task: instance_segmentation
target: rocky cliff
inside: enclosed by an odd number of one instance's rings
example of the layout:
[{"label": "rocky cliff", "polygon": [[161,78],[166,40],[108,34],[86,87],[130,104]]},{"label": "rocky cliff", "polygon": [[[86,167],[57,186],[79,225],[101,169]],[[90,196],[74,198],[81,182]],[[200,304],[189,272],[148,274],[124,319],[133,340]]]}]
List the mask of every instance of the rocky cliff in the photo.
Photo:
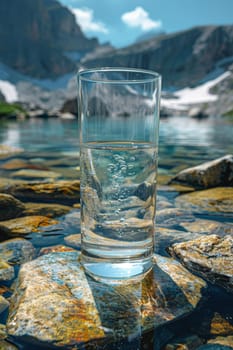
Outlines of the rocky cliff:
[{"label": "rocky cliff", "polygon": [[75,63],[71,58],[73,53],[83,53],[91,50],[98,46],[98,41],[95,39],[87,39],[82,32],[80,28],[76,23],[74,15],[65,7],[55,0],[22,0],[18,1],[12,0],[0,0],[0,61],[14,69],[28,75],[40,78],[47,77],[55,77],[71,71],[75,69]]},{"label": "rocky cliff", "polygon": [[228,58],[232,63],[233,57],[233,25],[229,26],[209,26],[197,27],[184,31],[176,33],[158,36],[153,38],[130,46],[119,50],[113,50],[101,57],[93,57],[90,59],[84,59],[83,64],[88,67],[91,66],[120,66],[137,67],[151,69],[160,72],[163,77],[163,88],[171,87],[180,88],[197,84],[202,80],[210,73],[217,69],[224,71],[228,63]]}]

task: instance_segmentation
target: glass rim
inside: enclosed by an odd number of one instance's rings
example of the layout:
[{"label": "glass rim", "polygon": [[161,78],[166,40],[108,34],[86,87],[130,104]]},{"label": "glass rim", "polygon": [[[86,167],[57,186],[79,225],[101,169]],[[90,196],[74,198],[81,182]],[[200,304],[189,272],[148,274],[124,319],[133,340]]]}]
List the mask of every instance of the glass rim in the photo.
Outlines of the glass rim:
[{"label": "glass rim", "polygon": [[[92,68],[84,68],[79,70],[77,74],[78,78],[79,79],[83,81],[95,83],[116,84],[132,84],[145,83],[149,83],[162,80],[161,79],[161,75],[153,70],[137,68],[115,67],[96,67]],[[140,74],[145,75],[140,79],[141,78],[129,79],[115,79],[95,78],[89,77],[90,73],[99,73],[97,72],[102,73],[124,73],[126,72]]]}]

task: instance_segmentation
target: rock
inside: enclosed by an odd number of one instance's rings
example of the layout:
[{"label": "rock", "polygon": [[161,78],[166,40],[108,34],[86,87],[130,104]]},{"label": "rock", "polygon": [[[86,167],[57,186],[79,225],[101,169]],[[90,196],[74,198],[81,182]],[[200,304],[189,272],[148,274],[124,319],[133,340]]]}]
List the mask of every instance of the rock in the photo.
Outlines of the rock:
[{"label": "rock", "polygon": [[207,236],[203,236],[194,240],[182,243],[174,244],[169,250],[172,255],[180,260],[189,270],[202,276],[213,284],[219,285],[229,291],[233,292],[233,257],[232,253],[233,247],[233,237],[229,236],[226,236],[222,238],[216,235],[211,235]]},{"label": "rock", "polygon": [[1,258],[0,259],[0,280],[3,281],[9,281],[13,279],[15,275],[13,266],[9,265],[6,261]]},{"label": "rock", "polygon": [[152,185],[150,183],[144,182],[140,184],[134,193],[134,195],[138,197],[140,199],[144,201],[145,201],[151,196],[152,192]]},{"label": "rock", "polygon": [[[223,317],[219,313],[215,312],[214,316],[211,321],[210,326],[210,331],[211,335],[219,335],[224,336],[233,334],[233,325],[227,320]],[[233,346],[233,343],[232,344]]]},{"label": "rock", "polygon": [[220,336],[213,339],[210,339],[208,342],[208,344],[215,344],[219,346],[219,350],[221,348],[222,350],[227,349],[225,350],[229,349],[229,346],[232,350],[233,346],[233,336],[231,335],[229,336],[223,337],[221,336],[220,338]]},{"label": "rock", "polygon": [[81,234],[75,234],[67,236],[64,239],[65,243],[70,246],[75,248],[79,248],[80,250],[81,244]]},{"label": "rock", "polygon": [[69,120],[77,119],[75,118],[78,116],[71,113],[67,112],[65,113],[59,113],[59,117],[62,119]]},{"label": "rock", "polygon": [[60,177],[60,174],[52,171],[41,170],[29,169],[22,169],[15,172],[11,173],[11,175],[13,178],[17,178],[29,180],[33,179],[38,180],[44,179],[47,180],[56,179]]},{"label": "rock", "polygon": [[175,338],[164,347],[163,350],[193,350],[197,348],[199,346],[203,344],[202,340],[196,335],[190,335],[186,337]]},{"label": "rock", "polygon": [[207,284],[201,279],[194,276],[177,262],[170,258],[161,257],[157,255],[155,267],[142,280],[138,279],[121,284],[101,283],[95,281],[86,275],[80,265],[78,252],[64,252],[44,255],[22,266],[19,272],[15,291],[10,300],[10,310],[7,325],[8,334],[19,340],[26,340],[39,345],[70,348],[85,344],[103,347],[111,342],[125,338],[131,339],[143,332],[149,331],[189,313],[196,307],[201,298],[202,289]]},{"label": "rock", "polygon": [[70,247],[69,247],[62,245],[58,245],[54,246],[47,247],[40,249],[39,255],[41,256],[42,255],[53,253],[62,252],[66,252],[73,251],[75,250]]},{"label": "rock", "polygon": [[15,235],[13,236],[22,235],[26,235],[32,232],[37,232],[41,229],[40,228],[45,226],[54,225],[58,223],[58,221],[44,216],[27,216],[19,218],[3,221],[0,224],[8,230],[9,235]]},{"label": "rock", "polygon": [[196,350],[232,350],[232,346],[226,346],[218,344],[205,344],[207,345],[203,345],[197,348]]},{"label": "rock", "polygon": [[226,224],[212,220],[200,219],[195,220],[197,221],[191,222],[183,222],[179,224],[188,231],[193,233],[206,234],[217,234],[221,236],[223,236],[229,234],[233,236],[233,225],[229,224]]},{"label": "rock", "polygon": [[17,350],[20,348],[18,348],[12,344],[6,341],[2,340],[0,340],[0,349],[3,350]]},{"label": "rock", "polygon": [[23,152],[23,149],[10,146],[2,144],[0,144],[0,159],[2,159],[7,158],[20,153]]},{"label": "rock", "polygon": [[45,216],[52,218],[61,216],[67,214],[71,209],[71,207],[59,204],[53,203],[54,204],[38,203],[32,203],[30,202],[25,204],[25,209],[23,213],[26,216],[34,215]]},{"label": "rock", "polygon": [[224,187],[219,187],[217,188],[192,192],[193,193],[184,194],[177,197],[175,201],[175,205],[183,209],[193,211],[199,211],[204,212],[202,211],[219,212],[232,213],[233,203],[233,188],[229,187],[230,188]]},{"label": "rock", "polygon": [[182,171],[177,175],[171,179],[170,183],[175,183],[175,182],[183,184],[190,185],[197,189],[205,189],[220,186],[233,186],[233,155],[227,155],[212,161],[201,164],[201,165],[189,168]]},{"label": "rock", "polygon": [[60,111],[61,111],[62,114],[67,113],[69,113],[75,116],[79,115],[78,114],[78,110],[77,99],[75,99],[77,98],[73,99],[65,101],[65,102],[62,107]]},{"label": "rock", "polygon": [[8,309],[9,303],[4,297],[0,295],[0,315],[7,307]]},{"label": "rock", "polygon": [[25,160],[18,158],[13,158],[15,159],[11,159],[3,164],[2,164],[1,168],[5,170],[16,170],[27,169],[42,170],[46,171],[50,169],[49,168],[41,164],[33,164],[33,162],[28,161],[26,162]]},{"label": "rock", "polygon": [[15,218],[22,215],[23,212],[25,208],[24,204],[12,196],[8,194],[6,194],[0,193],[0,209],[1,207],[0,216],[0,221]]},{"label": "rock", "polygon": [[196,233],[191,233],[191,232],[174,229],[170,227],[162,227],[156,226],[155,229],[155,249],[156,253],[162,254],[166,251],[167,251],[168,247],[175,243],[187,241],[189,241],[192,239],[200,237],[200,234]]},{"label": "rock", "polygon": [[109,106],[107,106],[103,100],[100,97],[94,96],[92,97],[91,97],[89,102],[88,109],[89,115],[94,117],[94,116],[98,115],[101,116],[106,117],[110,115]]},{"label": "rock", "polygon": [[224,236],[228,234],[229,236],[229,234],[233,236],[233,225],[229,223],[225,223],[219,222],[212,220],[200,219],[195,220],[197,221],[189,222],[181,222],[180,225],[181,226],[188,231],[194,233],[210,235],[215,233],[216,234],[220,236]]},{"label": "rock", "polygon": [[5,339],[7,338],[6,327],[5,325],[1,324],[0,325],[0,340]]},{"label": "rock", "polygon": [[35,250],[32,244],[28,240],[20,238],[15,238],[17,239],[11,239],[0,243],[0,252],[1,258],[12,265],[17,264],[21,264],[31,260],[35,257]]},{"label": "rock", "polygon": [[189,117],[197,119],[204,119],[209,117],[209,115],[203,111],[203,109],[199,107],[194,107],[190,109],[188,115]]},{"label": "rock", "polygon": [[178,208],[165,208],[167,209],[157,210],[156,217],[156,224],[163,227],[167,227],[176,226],[181,222],[191,222],[195,221],[195,217],[192,215],[191,211],[189,212],[186,211]]},{"label": "rock", "polygon": [[43,183],[26,183],[12,184],[0,186],[0,192],[8,193],[14,196],[19,199],[26,201],[41,202],[45,202],[58,203],[70,205],[79,202],[80,196],[80,181],[74,180],[76,181],[62,181]]},{"label": "rock", "polygon": [[26,168],[28,164],[25,160],[19,158],[19,159],[17,158],[13,158],[15,159],[11,159],[0,166],[2,167],[1,168],[5,170],[18,170],[24,168]]}]

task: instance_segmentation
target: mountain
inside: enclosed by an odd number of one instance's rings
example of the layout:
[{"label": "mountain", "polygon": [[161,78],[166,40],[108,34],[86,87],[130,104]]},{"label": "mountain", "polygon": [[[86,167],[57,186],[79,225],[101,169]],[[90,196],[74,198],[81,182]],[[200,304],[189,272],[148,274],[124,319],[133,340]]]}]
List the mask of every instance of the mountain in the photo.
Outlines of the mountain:
[{"label": "mountain", "polygon": [[79,57],[85,53],[99,46],[97,39],[87,39],[76,22],[74,15],[65,7],[55,0],[0,0],[0,61],[9,67],[29,76],[40,78],[53,78],[75,70],[76,66],[74,61],[74,57]]},{"label": "mountain", "polygon": [[196,27],[186,31],[158,36],[149,39],[118,50],[115,49],[101,57],[100,56],[82,60],[84,67],[103,66],[120,66],[150,69],[157,71],[162,74],[163,80],[163,89],[178,89],[195,85],[208,78],[209,73],[219,74],[225,70],[229,63],[233,61],[233,25],[227,26],[208,26]]},{"label": "mountain", "polygon": [[140,35],[136,38],[135,43],[137,43],[148,40],[157,36],[160,36],[165,34],[165,32],[164,31],[152,30],[151,31],[147,31],[147,32]]}]

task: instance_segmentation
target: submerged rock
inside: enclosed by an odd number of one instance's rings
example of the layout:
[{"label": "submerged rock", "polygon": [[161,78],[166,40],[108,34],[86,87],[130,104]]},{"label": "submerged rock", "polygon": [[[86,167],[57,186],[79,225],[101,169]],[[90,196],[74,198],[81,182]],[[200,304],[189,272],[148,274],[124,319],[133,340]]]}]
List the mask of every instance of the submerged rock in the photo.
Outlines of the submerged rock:
[{"label": "submerged rock", "polygon": [[200,165],[186,169],[182,171],[172,179],[171,179],[170,183],[179,183],[183,184],[190,185],[198,189],[205,189],[220,186],[233,186],[233,155],[228,155],[209,162],[206,162]]},{"label": "submerged rock", "polygon": [[220,187],[211,189],[206,190],[198,191],[178,196],[175,201],[175,204],[180,208],[192,211],[206,211],[219,212],[232,213],[233,203],[233,187]]},{"label": "submerged rock", "polygon": [[80,249],[81,245],[81,234],[71,234],[73,235],[69,235],[64,238],[65,243],[69,246]]},{"label": "submerged rock", "polygon": [[25,239],[21,238],[15,238],[17,239],[12,239],[5,241],[2,243],[0,243],[0,252],[1,258],[12,265],[25,263],[26,262],[32,260],[35,256],[35,250],[32,244],[32,243]]},{"label": "submerged rock", "polygon": [[[200,219],[195,220],[197,221],[191,222],[182,222],[180,225],[188,231],[192,233],[207,234],[217,234],[220,236],[224,236],[228,234],[232,234],[233,236],[233,225],[229,223],[224,223],[218,222],[214,220]],[[192,239],[194,238],[192,234]]]},{"label": "submerged rock", "polygon": [[40,203],[34,203],[30,202],[25,204],[25,209],[23,213],[25,216],[36,215],[51,217],[58,217],[66,214],[72,209],[71,207],[60,204],[52,203],[54,204]]},{"label": "submerged rock", "polygon": [[13,279],[15,275],[13,266],[9,265],[6,261],[1,258],[0,259],[0,281],[9,281]]},{"label": "submerged rock", "polygon": [[23,203],[12,196],[8,194],[0,193],[0,221],[5,220],[11,219],[16,217],[21,216],[25,208],[25,207]]},{"label": "submerged rock", "polygon": [[203,236],[194,240],[186,242],[174,244],[169,250],[172,255],[180,260],[189,270],[202,276],[213,284],[217,284],[229,291],[233,292],[233,253],[232,255],[233,247],[233,237],[229,236],[226,236],[222,238],[216,235],[211,235],[207,236]]},{"label": "submerged rock", "polygon": [[141,280],[128,281],[122,284],[100,283],[86,276],[79,262],[79,252],[64,252],[44,255],[22,266],[20,270],[15,290],[10,302],[10,311],[7,323],[8,334],[19,339],[55,347],[70,349],[75,345],[86,343],[90,346],[101,346],[125,338],[129,340],[141,335],[142,332],[154,329],[170,321],[188,314],[195,308],[202,296],[202,288],[206,286],[203,280],[193,275],[173,259],[160,256],[155,257],[157,263],[151,271]]},{"label": "submerged rock", "polygon": [[23,149],[10,146],[2,144],[0,144],[0,159],[4,159],[4,158],[8,159],[7,158],[12,156],[23,152]]},{"label": "submerged rock", "polygon": [[3,312],[7,307],[8,309],[9,303],[4,297],[0,295],[0,313]]},{"label": "submerged rock", "polygon": [[1,225],[6,228],[7,231],[8,229],[8,235],[11,236],[15,236],[26,235],[32,232],[37,232],[41,229],[40,228],[45,226],[54,225],[58,223],[58,221],[44,216],[27,216],[19,218],[3,221],[2,220]]},{"label": "submerged rock", "polygon": [[70,205],[79,202],[80,196],[80,181],[76,180],[74,181],[62,181],[42,183],[19,183],[0,186],[0,192],[10,194],[24,201],[41,202],[45,202],[58,203]]},{"label": "submerged rock", "polygon": [[30,179],[35,180],[46,179],[44,180],[56,179],[62,176],[58,173],[51,171],[45,170],[27,169],[21,169],[12,173],[11,172],[11,177],[16,178],[25,179],[30,180]]}]

